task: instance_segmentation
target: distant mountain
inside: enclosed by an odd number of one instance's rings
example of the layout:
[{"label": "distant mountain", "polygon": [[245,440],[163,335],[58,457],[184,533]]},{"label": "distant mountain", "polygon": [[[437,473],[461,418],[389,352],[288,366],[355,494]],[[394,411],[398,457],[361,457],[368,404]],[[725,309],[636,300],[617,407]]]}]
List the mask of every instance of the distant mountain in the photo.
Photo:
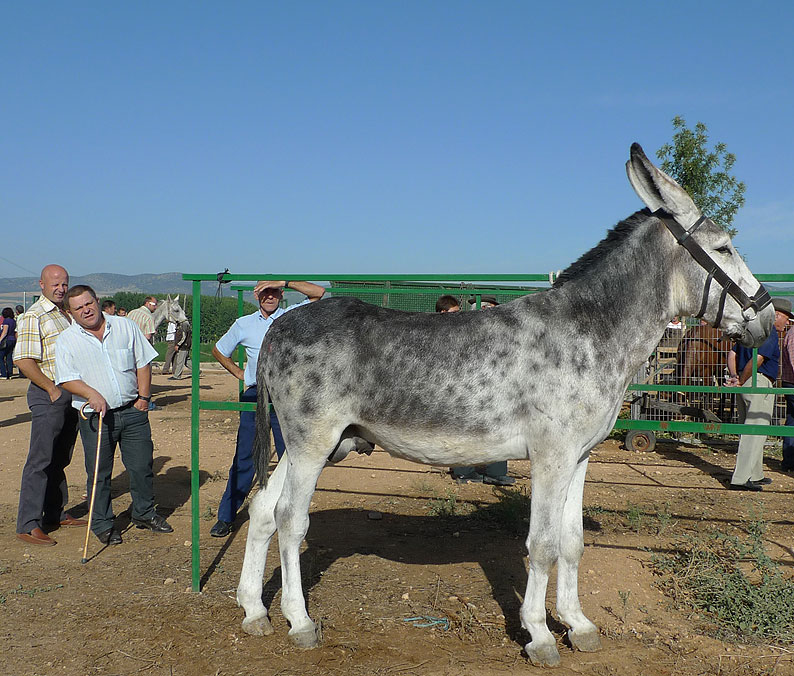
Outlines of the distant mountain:
[{"label": "distant mountain", "polygon": [[[70,277],[70,284],[85,284],[91,286],[101,296],[108,296],[120,291],[151,293],[192,293],[192,282],[182,280],[182,273],[171,272],[158,274],[123,275],[111,273],[95,273],[83,276]],[[0,294],[22,293],[24,291],[39,293],[38,277],[18,277],[16,278],[0,278]]]}]

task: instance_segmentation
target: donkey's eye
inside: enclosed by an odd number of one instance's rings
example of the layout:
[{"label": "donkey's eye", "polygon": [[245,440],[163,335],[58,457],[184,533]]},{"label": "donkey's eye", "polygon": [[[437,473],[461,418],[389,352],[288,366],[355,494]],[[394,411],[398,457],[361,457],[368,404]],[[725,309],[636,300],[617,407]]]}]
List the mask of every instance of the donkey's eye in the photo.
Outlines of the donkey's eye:
[{"label": "donkey's eye", "polygon": [[731,251],[729,247],[727,246],[723,246],[716,249],[717,253],[719,253],[725,255],[730,255]]}]

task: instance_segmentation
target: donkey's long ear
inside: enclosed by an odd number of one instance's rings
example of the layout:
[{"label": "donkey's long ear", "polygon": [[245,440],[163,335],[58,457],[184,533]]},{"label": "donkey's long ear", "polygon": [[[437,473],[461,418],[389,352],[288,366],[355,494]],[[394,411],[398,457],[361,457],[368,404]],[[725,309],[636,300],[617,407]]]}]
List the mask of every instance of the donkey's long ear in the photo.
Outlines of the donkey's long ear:
[{"label": "donkey's long ear", "polygon": [[647,157],[639,144],[633,142],[630,152],[630,158],[626,165],[627,175],[632,186],[639,197],[652,211],[662,208],[671,214],[685,227],[693,224],[700,217],[700,211],[686,191],[677,184],[675,180],[653,165]]}]

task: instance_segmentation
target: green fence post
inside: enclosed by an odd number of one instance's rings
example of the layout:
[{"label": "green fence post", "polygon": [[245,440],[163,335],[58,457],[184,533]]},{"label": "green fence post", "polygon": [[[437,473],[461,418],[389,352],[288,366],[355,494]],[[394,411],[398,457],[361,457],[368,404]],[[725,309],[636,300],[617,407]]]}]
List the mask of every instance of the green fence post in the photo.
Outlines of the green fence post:
[{"label": "green fence post", "polygon": [[192,590],[200,593],[200,558],[199,499],[200,478],[199,459],[199,418],[200,392],[199,383],[200,359],[200,305],[201,281],[193,281],[192,317],[193,321],[191,373],[191,518],[192,566]]}]

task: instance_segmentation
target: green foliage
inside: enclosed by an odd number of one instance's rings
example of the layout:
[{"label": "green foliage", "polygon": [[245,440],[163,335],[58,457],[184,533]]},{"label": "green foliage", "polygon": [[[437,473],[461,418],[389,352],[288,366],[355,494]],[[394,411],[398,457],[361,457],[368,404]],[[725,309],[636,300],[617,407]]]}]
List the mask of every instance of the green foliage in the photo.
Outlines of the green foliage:
[{"label": "green foliage", "polygon": [[675,131],[672,142],[662,146],[656,154],[661,163],[661,169],[671,176],[688,192],[702,212],[733,237],[737,230],[731,226],[736,212],[744,203],[745,184],[738,181],[730,172],[737,158],[731,153],[726,152],[726,144],[719,142],[714,144],[713,150],[708,149],[707,126],[699,121],[691,131],[682,117],[675,116],[672,121]]},{"label": "green foliage", "polygon": [[430,516],[436,516],[447,517],[456,516],[460,514],[459,506],[457,500],[458,496],[457,492],[448,489],[444,497],[436,497],[430,500],[428,511]]},{"label": "green foliage", "polygon": [[653,567],[662,577],[662,587],[677,602],[711,619],[716,626],[715,633],[722,637],[741,640],[757,640],[787,644],[794,642],[794,582],[784,578],[778,564],[767,555],[763,542],[766,525],[761,521],[749,522],[744,536],[729,536],[719,531],[683,538],[672,554],[655,556],[652,560]]},{"label": "green foliage", "polygon": [[531,510],[531,497],[526,487],[516,488],[502,488],[495,491],[496,502],[480,512],[479,514],[495,522],[498,526],[515,535],[526,536],[529,526]]}]

